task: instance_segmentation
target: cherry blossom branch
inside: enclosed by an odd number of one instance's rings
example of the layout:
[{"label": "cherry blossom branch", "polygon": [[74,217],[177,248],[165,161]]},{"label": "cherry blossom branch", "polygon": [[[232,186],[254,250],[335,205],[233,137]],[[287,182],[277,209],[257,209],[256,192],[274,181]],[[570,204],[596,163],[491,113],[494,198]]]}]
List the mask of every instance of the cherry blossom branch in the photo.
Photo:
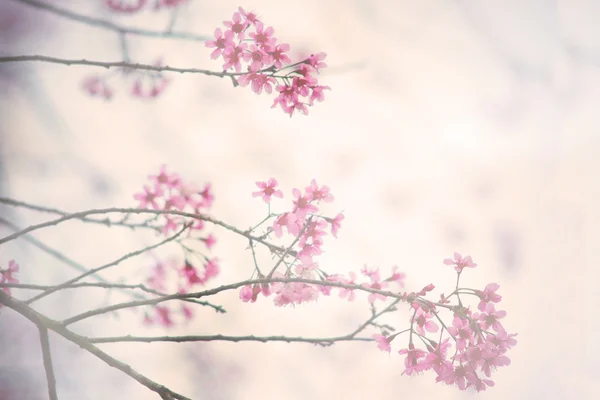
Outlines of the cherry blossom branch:
[{"label": "cherry blossom branch", "polygon": [[355,337],[351,335],[323,338],[313,338],[280,336],[256,336],[252,335],[244,336],[230,336],[218,334],[216,335],[197,335],[175,336],[133,336],[129,335],[125,336],[86,338],[89,342],[98,344],[107,343],[136,342],[144,343],[161,342],[199,342],[216,341],[239,342],[245,342],[245,341],[266,343],[271,342],[302,343],[308,343],[323,346],[330,346],[336,342],[347,341],[352,341],[373,342],[374,339],[366,337]]},{"label": "cherry blossom branch", "polygon": [[28,62],[35,61],[66,65],[66,66],[79,65],[101,67],[108,69],[113,68],[122,68],[132,70],[143,70],[159,72],[194,73],[210,76],[225,77],[234,77],[246,74],[248,72],[220,72],[194,68],[182,68],[166,66],[144,64],[127,62],[125,61],[105,62],[82,59],[66,59],[40,55],[21,55],[17,56],[6,56],[0,57],[0,63],[19,62]]},{"label": "cherry blossom branch", "polygon": [[153,245],[147,246],[141,249],[128,253],[121,257],[109,263],[88,271],[63,283],[50,288],[26,301],[26,304],[30,304],[46,296],[70,285],[90,275],[95,274],[110,267],[114,266],[128,259],[159,247],[174,240],[182,234],[189,226],[187,224],[175,234]]},{"label": "cherry blossom branch", "polygon": [[210,37],[186,32],[174,32],[169,29],[166,31],[157,31],[144,29],[132,28],[119,25],[112,22],[83,15],[56,6],[48,3],[36,0],[13,0],[13,1],[46,11],[55,15],[91,26],[123,34],[151,37],[166,39],[174,39],[198,42],[207,40]]},{"label": "cherry blossom branch", "polygon": [[40,336],[44,366],[46,374],[47,383],[49,395],[49,400],[58,400],[56,389],[56,382],[53,368],[52,363],[50,347],[48,332],[47,328],[41,325],[38,325]]},{"label": "cherry blossom branch", "polygon": [[[414,301],[418,298],[417,294],[405,292],[394,293],[390,291],[379,290],[364,286],[331,281],[307,279],[301,278],[266,278],[264,279],[248,280],[231,284],[219,286],[219,287],[199,292],[187,293],[177,293],[158,298],[120,303],[92,310],[76,315],[61,322],[65,326],[91,317],[122,309],[151,305],[155,305],[166,301],[193,298],[200,298],[214,295],[221,292],[236,289],[248,285],[278,283],[301,283],[312,284],[322,286],[335,287],[361,291],[378,294],[388,297],[410,302]],[[438,306],[451,309],[453,307],[436,303]]]},{"label": "cherry blossom branch", "polygon": [[[138,289],[148,293],[160,296],[166,296],[167,294],[147,287],[142,284],[120,284],[105,282],[83,282],[79,283],[74,283],[64,287],[56,288],[60,285],[41,285],[33,284],[11,283],[0,283],[0,288],[26,289],[31,290],[41,290],[43,291],[57,289],[55,291],[62,290],[93,287],[91,288],[121,289],[127,292],[128,289],[134,290]],[[210,302],[193,299],[182,299],[182,301],[210,307],[219,313],[225,313],[227,312],[221,305],[215,305]]]},{"label": "cherry blossom branch", "polygon": [[[270,251],[279,252],[286,252],[285,248],[271,244],[259,237],[253,236],[247,231],[243,231],[231,225],[208,216],[192,213],[173,210],[160,210],[133,208],[117,208],[95,209],[68,214],[64,212],[56,210],[54,211],[42,210],[43,207],[36,206],[42,211],[53,212],[63,216],[60,218],[31,226],[0,239],[0,244],[10,241],[30,232],[50,226],[53,226],[72,219],[77,219],[86,222],[98,223],[106,225],[106,221],[102,221],[85,218],[91,215],[98,215],[114,213],[129,214],[175,215],[205,221],[224,228],[230,231],[262,244],[269,248]],[[24,203],[5,198],[0,198],[0,203],[16,206]],[[295,256],[296,251],[288,251],[290,255]]]},{"label": "cherry blossom branch", "polygon": [[96,356],[110,366],[115,368],[121,371],[152,391],[160,395],[163,400],[192,400],[169,389],[168,388],[153,381],[136,371],[130,366],[112,357],[88,341],[86,338],[71,331],[56,321],[49,318],[39,313],[25,303],[14,298],[0,290],[0,303],[12,309],[26,318],[38,326],[42,326],[57,333],[61,336]]}]

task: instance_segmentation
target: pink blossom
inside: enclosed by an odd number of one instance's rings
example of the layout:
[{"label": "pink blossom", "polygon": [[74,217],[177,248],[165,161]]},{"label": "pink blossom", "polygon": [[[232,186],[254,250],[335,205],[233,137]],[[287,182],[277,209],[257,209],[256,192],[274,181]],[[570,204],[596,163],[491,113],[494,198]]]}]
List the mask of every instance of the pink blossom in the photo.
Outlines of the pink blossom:
[{"label": "pink blossom", "polygon": [[250,33],[249,35],[262,49],[268,50],[274,45],[276,41],[276,37],[273,37],[274,31],[273,27],[268,27],[265,29],[263,24],[259,21],[256,25],[256,33]]},{"label": "pink blossom", "polygon": [[406,274],[402,272],[397,272],[398,268],[398,266],[396,265],[392,267],[392,275],[384,281],[391,282],[396,282],[401,288],[404,287],[404,281],[406,278]]},{"label": "pink blossom", "polygon": [[318,73],[319,69],[327,67],[327,64],[322,61],[326,58],[327,54],[323,52],[321,52],[316,54],[312,54],[308,59],[308,64],[314,68]]},{"label": "pink blossom", "polygon": [[300,190],[296,188],[292,189],[292,194],[295,199],[293,200],[294,208],[293,210],[299,218],[303,218],[309,213],[315,213],[319,210],[315,205],[311,204],[312,199],[308,193],[303,196]]},{"label": "pink blossom", "polygon": [[274,65],[277,69],[282,69],[284,64],[288,64],[291,63],[291,60],[286,53],[290,50],[289,44],[277,44],[271,48],[270,52],[269,52],[272,58]]},{"label": "pink blossom", "polygon": [[170,189],[176,189],[181,182],[181,179],[178,174],[175,173],[171,174],[167,173],[166,165],[162,164],[160,168],[159,174],[155,175],[150,175],[148,179],[154,180],[157,185],[163,185]]},{"label": "pink blossom", "polygon": [[312,179],[310,186],[306,187],[306,191],[307,195],[312,201],[316,201],[318,202],[323,201],[328,202],[332,202],[334,199],[333,195],[331,194],[328,186],[324,185],[319,188],[317,184],[315,179]]},{"label": "pink blossom", "polygon": [[469,321],[467,319],[456,316],[453,321],[453,326],[447,328],[448,333],[454,337],[456,341],[457,349],[462,352],[466,347],[467,343],[473,341],[473,331],[471,330]]},{"label": "pink blossom", "polygon": [[388,354],[391,350],[391,346],[389,338],[383,335],[379,334],[373,334],[372,337],[377,343],[377,347],[382,351],[388,352]]},{"label": "pink blossom", "polygon": [[495,283],[491,283],[487,285],[483,291],[476,291],[477,295],[479,296],[481,300],[478,306],[479,311],[484,311],[487,304],[491,302],[496,303],[500,302],[503,296],[496,294],[496,290],[498,290],[500,286]]},{"label": "pink blossom", "polygon": [[223,65],[223,69],[227,70],[233,67],[238,74],[241,70],[241,63],[244,59],[244,55],[247,48],[247,46],[245,43],[241,43],[227,48],[223,53],[223,57],[225,61]]},{"label": "pink blossom", "polygon": [[336,217],[332,220],[328,220],[331,224],[331,232],[333,236],[337,238],[337,233],[341,226],[341,221],[345,218],[342,212],[336,215]]},{"label": "pink blossom", "polygon": [[249,84],[250,84],[253,91],[257,94],[261,94],[263,89],[269,94],[273,91],[272,86],[276,84],[275,78],[261,73],[254,72],[250,72],[243,75],[238,78],[238,82],[243,88]]},{"label": "pink blossom", "polygon": [[296,236],[299,234],[301,227],[298,222],[298,217],[293,213],[288,213],[283,214],[276,219],[273,225],[273,230],[276,236],[276,237],[280,238],[283,233],[282,229],[286,228],[289,234]]},{"label": "pink blossom", "polygon": [[146,4],[148,0],[105,0],[105,3],[112,11],[124,13],[134,13],[142,9]]},{"label": "pink blossom", "polygon": [[209,279],[214,277],[217,276],[220,271],[220,270],[217,257],[207,261],[204,266],[205,270],[204,277],[203,276],[204,283],[209,280]]},{"label": "pink blossom", "polygon": [[209,40],[205,42],[205,46],[211,48],[216,48],[211,54],[211,59],[216,59],[227,49],[234,47],[234,41],[233,43],[234,33],[231,31],[227,31],[223,34],[220,28],[215,28],[215,40]]},{"label": "pink blossom", "polygon": [[205,238],[201,239],[204,243],[208,249],[211,249],[214,245],[216,242],[216,240],[213,234],[211,233]]},{"label": "pink blossom", "polygon": [[263,200],[267,203],[270,203],[272,196],[283,198],[283,194],[281,190],[277,189],[278,184],[277,179],[271,178],[266,182],[261,182],[257,181],[256,186],[261,190],[253,192],[252,195],[254,197],[262,196]]},{"label": "pink blossom", "polygon": [[426,364],[422,364],[420,361],[426,357],[427,352],[421,349],[416,349],[414,345],[411,342],[408,349],[401,349],[399,352],[400,356],[406,354],[405,362],[405,369],[402,373],[402,375],[406,374],[411,375],[416,372],[420,372],[426,369]]},{"label": "pink blossom", "polygon": [[98,76],[90,76],[85,78],[82,84],[82,88],[89,94],[92,96],[98,96],[102,97],[106,100],[110,100],[113,96],[114,92],[108,85],[105,80]]},{"label": "pink blossom", "polygon": [[505,317],[507,313],[501,310],[497,311],[493,303],[487,303],[484,312],[474,314],[473,317],[474,319],[478,319],[480,325],[483,330],[488,330],[491,326],[496,332],[500,332],[504,330],[499,320]]},{"label": "pink blossom", "polygon": [[454,252],[454,259],[452,259],[448,258],[444,260],[444,264],[449,265],[454,265],[457,272],[461,273],[463,268],[468,267],[475,267],[478,265],[472,262],[471,256],[467,256],[463,258],[458,252]]},{"label": "pink blossom", "polygon": [[247,21],[243,21],[239,12],[235,12],[232,17],[232,21],[224,21],[223,24],[228,27],[230,31],[237,35],[239,40],[243,40],[244,36],[244,30],[248,27],[249,23]]},{"label": "pink blossom", "polygon": [[439,328],[437,324],[431,320],[434,316],[429,312],[425,312],[420,306],[416,311],[415,315],[412,319],[412,322],[417,324],[417,329],[416,327],[417,332],[421,335],[425,335],[425,330],[430,333],[437,332]]},{"label": "pink blossom", "polygon": [[254,25],[255,25],[260,22],[255,12],[246,12],[242,7],[238,7],[238,10],[240,14],[244,19],[247,23]]},{"label": "pink blossom", "polygon": [[156,201],[159,197],[163,195],[163,191],[160,187],[154,186],[153,190],[148,186],[144,184],[143,190],[144,188],[144,193],[139,193],[134,195],[134,199],[141,201],[138,208],[147,208],[149,203],[152,207],[152,208],[156,210],[160,209],[160,207]]}]

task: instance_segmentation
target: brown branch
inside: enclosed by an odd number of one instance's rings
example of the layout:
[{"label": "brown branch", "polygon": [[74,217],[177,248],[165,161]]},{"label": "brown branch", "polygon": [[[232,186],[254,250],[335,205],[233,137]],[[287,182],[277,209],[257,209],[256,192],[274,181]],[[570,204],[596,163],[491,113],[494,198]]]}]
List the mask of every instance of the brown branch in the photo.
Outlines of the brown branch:
[{"label": "brown branch", "polygon": [[294,343],[294,342],[315,344],[317,345],[328,346],[341,341],[356,341],[371,342],[375,339],[364,337],[354,337],[349,335],[325,338],[312,338],[279,336],[265,336],[263,337],[251,335],[247,336],[230,336],[218,334],[216,335],[159,336],[153,337],[131,336],[132,335],[111,337],[85,338],[91,343],[105,343],[138,342],[148,343],[157,342],[202,342],[213,341],[246,342],[244,341],[268,343],[269,342],[279,342]]},{"label": "brown branch", "polygon": [[192,400],[165,387],[153,381],[136,371],[130,366],[112,357],[91,343],[84,337],[77,334],[69,330],[58,322],[47,317],[39,313],[25,303],[14,298],[0,290],[0,303],[14,310],[38,326],[42,326],[57,333],[61,336],[96,356],[110,366],[115,368],[121,371],[152,391],[157,393],[165,400]]},{"label": "brown branch", "polygon": [[0,57],[0,63],[37,61],[64,65],[68,66],[79,65],[108,68],[123,68],[133,70],[144,70],[160,72],[193,73],[201,74],[209,76],[226,77],[231,77],[240,76],[246,74],[247,72],[236,73],[223,71],[219,72],[202,69],[192,68],[182,68],[166,66],[161,66],[120,61],[110,62],[105,62],[82,59],[65,59],[40,55],[20,55],[18,56],[6,56]]},{"label": "brown branch", "polygon": [[47,383],[49,395],[49,400],[58,400],[56,389],[56,382],[53,368],[52,363],[50,347],[48,332],[48,329],[42,325],[38,325],[40,335],[40,339],[42,350],[44,366],[46,374]]},{"label": "brown branch", "polygon": [[128,259],[159,247],[174,240],[179,236],[187,229],[189,225],[185,225],[182,229],[175,234],[155,244],[129,253],[109,263],[88,271],[76,277],[66,281],[63,283],[55,286],[33,297],[26,301],[26,304],[30,304],[50,294],[67,287],[73,283],[90,275],[95,274],[101,271],[118,264]]},{"label": "brown branch", "polygon": [[111,22],[75,13],[66,9],[44,2],[36,0],[12,0],[19,3],[43,10],[64,18],[91,26],[123,34],[169,39],[175,39],[191,41],[204,41],[210,39],[210,37],[186,32],[173,32],[169,30],[164,32],[151,30],[125,27]]}]

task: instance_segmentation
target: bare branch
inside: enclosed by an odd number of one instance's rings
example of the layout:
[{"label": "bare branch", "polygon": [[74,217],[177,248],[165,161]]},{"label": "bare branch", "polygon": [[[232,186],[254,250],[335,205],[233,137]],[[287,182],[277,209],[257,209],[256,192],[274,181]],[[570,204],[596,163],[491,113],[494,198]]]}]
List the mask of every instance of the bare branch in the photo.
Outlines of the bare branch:
[{"label": "bare branch", "polygon": [[0,290],[0,303],[14,310],[38,326],[42,326],[53,331],[99,358],[110,366],[118,369],[144,386],[160,395],[162,399],[169,400],[175,399],[180,400],[192,400],[165,387],[153,381],[136,371],[130,366],[112,357],[91,343],[84,337],[77,334],[69,330],[58,322],[47,317],[39,313],[25,303],[14,298]]},{"label": "bare branch", "polygon": [[325,346],[331,345],[336,342],[347,341],[356,341],[371,342],[375,339],[364,337],[354,337],[349,335],[325,338],[312,338],[279,336],[265,336],[263,337],[251,335],[245,336],[230,336],[218,334],[215,335],[162,336],[151,337],[131,336],[132,335],[112,337],[86,338],[90,343],[105,343],[138,342],[148,343],[157,342],[200,342],[215,341],[244,342],[246,341],[268,343],[266,342],[307,343]]},{"label": "bare branch", "polygon": [[190,41],[205,41],[211,37],[185,32],[174,32],[169,30],[164,32],[144,29],[130,28],[119,25],[111,22],[75,13],[66,9],[44,2],[36,0],[13,0],[13,1],[46,11],[61,17],[92,26],[122,34],[126,34],[167,39],[176,39]]},{"label": "bare branch", "polygon": [[38,324],[38,327],[40,335],[40,339],[42,350],[44,366],[46,374],[47,383],[49,395],[49,400],[58,400],[56,389],[56,382],[53,368],[52,363],[50,347],[48,332],[48,329],[42,325]]},{"label": "bare branch", "polygon": [[108,68],[121,68],[133,70],[144,70],[160,72],[193,73],[201,74],[210,76],[225,77],[231,77],[240,76],[246,74],[247,72],[236,73],[223,71],[219,72],[202,69],[192,68],[183,68],[134,63],[123,61],[109,62],[105,62],[82,59],[65,59],[40,55],[21,55],[17,56],[6,56],[0,57],[0,63],[37,61],[64,65],[68,66],[79,65]]}]

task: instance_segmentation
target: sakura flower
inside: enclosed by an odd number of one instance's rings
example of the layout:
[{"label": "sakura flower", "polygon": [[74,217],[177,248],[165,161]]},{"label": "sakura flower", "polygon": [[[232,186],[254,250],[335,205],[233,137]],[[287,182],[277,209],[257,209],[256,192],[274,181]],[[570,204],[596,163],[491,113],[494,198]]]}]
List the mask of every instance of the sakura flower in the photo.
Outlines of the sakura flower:
[{"label": "sakura flower", "polygon": [[379,334],[373,334],[372,337],[377,343],[377,347],[382,351],[388,352],[388,354],[391,350],[391,346],[389,338],[383,335]]},{"label": "sakura flower", "polygon": [[420,306],[416,311],[416,313],[411,322],[416,323],[417,327],[416,328],[417,332],[421,335],[425,335],[425,329],[428,332],[437,332],[439,328],[435,322],[431,320],[434,316],[429,312],[425,312]]},{"label": "sakura flower", "polygon": [[224,51],[229,48],[234,47],[234,40],[233,42],[234,34],[232,31],[227,31],[223,34],[222,30],[220,28],[216,28],[215,33],[215,40],[209,40],[205,42],[205,46],[211,48],[216,48],[211,54],[211,59],[216,59],[221,56]]},{"label": "sakura flower", "polygon": [[267,203],[270,203],[272,196],[283,198],[283,194],[281,190],[277,189],[278,183],[276,179],[271,178],[266,182],[256,182],[256,186],[261,190],[253,192],[252,195],[254,197],[262,196],[263,200]]},{"label": "sakura flower", "polygon": [[331,232],[333,236],[337,238],[337,233],[339,229],[341,226],[341,221],[345,218],[343,214],[344,213],[338,213],[335,218],[329,221],[331,224]]},{"label": "sakura flower", "polygon": [[463,256],[456,251],[454,254],[454,259],[448,258],[444,260],[444,264],[449,265],[454,265],[456,272],[461,273],[464,267],[475,267],[478,265],[472,262],[471,256],[467,256],[463,258]]},{"label": "sakura flower", "polygon": [[306,187],[306,191],[307,197],[314,201],[321,202],[319,201],[332,202],[334,199],[333,195],[330,192],[329,186],[324,185],[319,188],[317,184],[315,179],[312,179],[310,186]]},{"label": "sakura flower", "polygon": [[479,311],[484,311],[487,303],[496,303],[501,302],[502,296],[496,294],[496,290],[498,290],[500,286],[495,283],[491,283],[487,285],[483,291],[476,291],[477,295],[479,296],[481,300],[478,306]]},{"label": "sakura flower", "polygon": [[149,203],[152,207],[152,208],[156,210],[160,208],[156,200],[164,194],[163,190],[159,187],[155,186],[152,190],[148,185],[144,185],[143,190],[144,188],[144,193],[139,193],[134,195],[134,199],[138,200],[140,201],[139,208],[147,208]]},{"label": "sakura flower", "polygon": [[402,375],[406,374],[411,375],[416,372],[420,372],[426,369],[426,365],[419,362],[427,356],[427,352],[421,349],[416,349],[414,345],[411,343],[408,349],[401,349],[399,352],[400,356],[406,354],[405,362],[405,369],[402,373]]}]

